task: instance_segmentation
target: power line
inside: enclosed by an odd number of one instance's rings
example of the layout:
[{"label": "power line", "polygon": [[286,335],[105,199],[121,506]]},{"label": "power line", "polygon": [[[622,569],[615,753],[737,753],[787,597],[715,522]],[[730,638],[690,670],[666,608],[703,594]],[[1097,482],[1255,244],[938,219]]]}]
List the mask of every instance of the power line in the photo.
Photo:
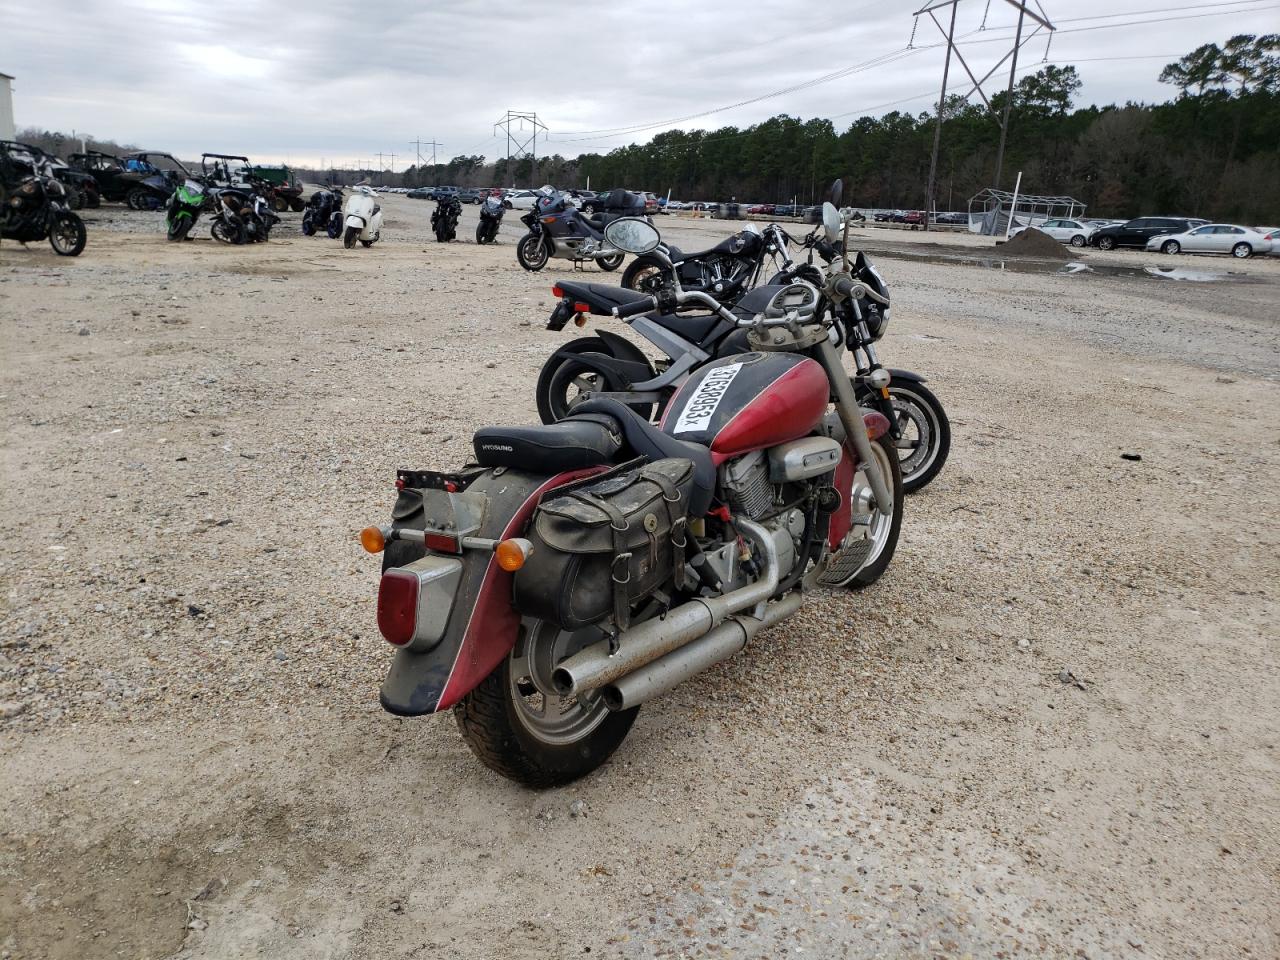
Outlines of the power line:
[{"label": "power line", "polygon": [[[804,90],[850,76],[862,71],[889,64],[924,51],[947,46],[944,41],[915,47],[905,47],[863,62],[748,99],[680,117],[640,124],[591,130],[557,131],[557,142],[580,142],[618,138],[662,127],[668,127]],[[1272,9],[1280,4],[1256,5],[1263,0],[1228,0],[1223,2],[1141,10],[1115,14],[1073,18],[1061,22],[1084,22],[1101,19],[1212,8],[1210,12],[1171,17],[1164,17],[1070,28],[1059,28],[1058,35],[1155,23],[1161,23]],[[1009,37],[985,37],[977,40],[955,40],[956,45],[969,46],[988,43],[1008,43]],[[1014,29],[1009,27],[991,27],[981,31],[986,33]],[[980,31],[972,31],[961,37],[967,37]]]}]

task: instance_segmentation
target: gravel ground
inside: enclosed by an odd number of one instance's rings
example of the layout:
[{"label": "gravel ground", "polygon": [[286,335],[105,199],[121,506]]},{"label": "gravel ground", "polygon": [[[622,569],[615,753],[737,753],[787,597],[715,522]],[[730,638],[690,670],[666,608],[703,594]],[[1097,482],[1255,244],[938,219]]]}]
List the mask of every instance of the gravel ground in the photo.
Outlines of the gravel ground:
[{"label": "gravel ground", "polygon": [[[1280,658],[1277,650],[1280,262],[1175,258],[1179,268],[1232,275],[1205,283],[1146,273],[1172,257],[1088,251],[1080,273],[1053,262],[1011,261],[976,237],[862,231],[896,298],[884,360],[926,373],[953,417],[953,457],[934,484],[911,499],[895,564],[871,591],[822,593],[742,654],[647,707],[611,764],[571,788],[531,794],[496,778],[473,761],[447,717],[403,721],[381,712],[375,695],[391,654],[372,623],[378,563],[360,551],[353,532],[388,515],[395,468],[460,465],[477,425],[534,420],[535,371],[563,337],[542,330],[557,269],[530,276],[514,264],[515,216],[494,248],[472,245],[475,211],[467,207],[457,244],[430,241],[428,203],[385,197],[387,241],[367,251],[297,234],[292,213],[267,247],[165,243],[155,214],[88,211],[89,247],[78,260],[57,259],[46,246],[0,246],[0,535],[0,958],[782,957],[1274,957],[1280,954]],[[729,225],[663,218],[661,227],[686,250],[713,244]]]}]

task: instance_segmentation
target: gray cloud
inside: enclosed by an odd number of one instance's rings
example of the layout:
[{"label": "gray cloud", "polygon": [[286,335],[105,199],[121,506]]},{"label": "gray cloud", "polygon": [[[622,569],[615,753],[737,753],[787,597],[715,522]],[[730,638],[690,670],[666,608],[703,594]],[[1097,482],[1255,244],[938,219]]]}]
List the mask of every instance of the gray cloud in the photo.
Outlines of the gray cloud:
[{"label": "gray cloud", "polygon": [[[911,33],[913,6],[875,0],[824,8],[780,0],[757,2],[651,0],[600,5],[540,4],[504,0],[365,4],[227,0],[214,4],[167,0],[46,0],[36,16],[8,16],[0,70],[14,74],[17,124],[81,131],[192,156],[204,151],[244,152],[258,160],[346,161],[395,152],[397,170],[413,158],[409,141],[418,136],[440,140],[444,157],[466,152],[499,156],[506,144],[493,136],[493,124],[507,109],[536,110],[552,132],[544,150],[571,155],[648,139],[656,129],[602,136],[574,132],[617,128],[682,117],[793,85],[904,48]],[[1062,29],[1049,51],[1053,61],[1077,61],[1084,83],[1079,100],[1098,103],[1166,99],[1172,91],[1155,80],[1164,63],[1208,40],[1222,41],[1234,33],[1280,31],[1278,5],[1241,2],[1222,15],[1106,29],[1080,29],[1153,17],[1185,17],[1210,11],[1206,0],[1094,0],[1041,0]],[[690,121],[683,126],[708,128],[754,123],[778,113],[836,117],[837,128],[847,126],[855,113],[927,110],[937,95],[943,51],[933,48],[826,84]],[[975,71],[982,71],[1002,53],[1002,43],[986,42],[1007,34],[1016,14],[1000,0],[993,0],[986,32],[977,32],[986,0],[963,0],[956,26]],[[1023,68],[1034,69],[1046,51],[1039,39],[1023,49]],[[922,19],[916,46],[938,42],[937,30]],[[953,64],[953,91],[963,76]]]}]

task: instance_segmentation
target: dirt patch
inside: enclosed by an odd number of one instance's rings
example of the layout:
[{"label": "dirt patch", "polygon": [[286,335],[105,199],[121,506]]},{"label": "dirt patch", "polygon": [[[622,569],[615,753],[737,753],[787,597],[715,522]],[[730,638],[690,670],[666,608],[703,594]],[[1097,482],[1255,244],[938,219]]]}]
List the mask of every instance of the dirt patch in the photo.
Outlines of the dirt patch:
[{"label": "dirt patch", "polygon": [[1028,228],[998,246],[1001,255],[1029,257],[1054,260],[1060,262],[1067,262],[1072,258],[1065,254],[1061,243],[1036,228]]}]

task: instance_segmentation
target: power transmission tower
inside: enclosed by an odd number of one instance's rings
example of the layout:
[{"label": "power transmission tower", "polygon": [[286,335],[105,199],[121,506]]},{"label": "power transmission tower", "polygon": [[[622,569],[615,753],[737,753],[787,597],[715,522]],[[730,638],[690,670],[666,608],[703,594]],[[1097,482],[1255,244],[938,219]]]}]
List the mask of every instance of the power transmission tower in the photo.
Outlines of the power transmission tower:
[{"label": "power transmission tower", "polygon": [[[935,131],[927,189],[924,229],[928,229],[935,207],[936,172],[947,93],[950,63],[953,55],[963,68],[972,85],[962,98],[965,102],[976,92],[981,98],[987,109],[996,119],[1001,131],[995,174],[994,186],[999,189],[1019,49],[1043,31],[1051,34],[1056,28],[1048,19],[1038,0],[1002,0],[1018,11],[1017,27],[1012,47],[981,78],[977,78],[954,41],[957,7],[962,0],[932,0],[913,14],[916,18],[927,14],[946,40],[947,50],[935,125]],[[1011,58],[1011,63],[1003,113],[999,115],[982,86]],[[951,6],[949,25],[946,29],[935,15],[935,11]],[[1036,22],[1035,28],[1024,37],[1023,28],[1026,17]],[[986,13],[980,29],[985,29]]]},{"label": "power transmission tower", "polygon": [[419,175],[417,175],[417,182],[422,183],[422,147],[431,147],[431,169],[435,170],[435,147],[444,147],[443,143],[437,143],[433,140],[424,140],[420,137],[415,140],[410,141],[417,151],[417,169],[419,169]]},{"label": "power transmission tower", "polygon": [[[529,157],[532,162],[531,181],[537,183],[537,167],[536,140],[539,130],[545,132],[548,128],[538,120],[536,112],[524,112],[508,110],[505,117],[494,124],[494,130],[503,129],[507,138],[507,168],[512,176],[512,186],[514,187],[514,169],[511,163],[512,159],[520,160]],[[513,131],[512,124],[518,124],[518,130]]]}]

